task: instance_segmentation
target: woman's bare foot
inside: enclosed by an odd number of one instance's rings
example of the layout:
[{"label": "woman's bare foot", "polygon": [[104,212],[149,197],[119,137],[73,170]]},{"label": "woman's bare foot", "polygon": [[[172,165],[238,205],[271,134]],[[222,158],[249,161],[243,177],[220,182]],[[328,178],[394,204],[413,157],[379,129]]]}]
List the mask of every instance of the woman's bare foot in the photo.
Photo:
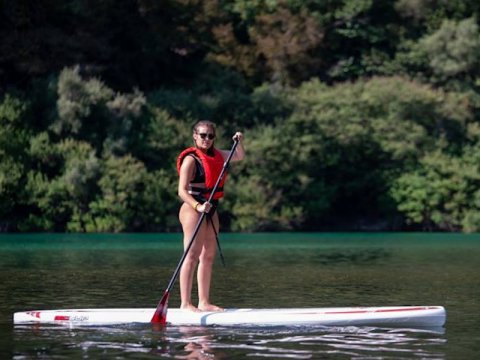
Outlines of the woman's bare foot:
[{"label": "woman's bare foot", "polygon": [[200,302],[198,308],[201,311],[224,311],[224,309],[218,306],[208,303],[204,303],[200,304]]},{"label": "woman's bare foot", "polygon": [[199,309],[191,304],[186,304],[188,305],[182,305],[181,304],[180,309],[189,311],[194,312],[198,312],[203,311]]}]

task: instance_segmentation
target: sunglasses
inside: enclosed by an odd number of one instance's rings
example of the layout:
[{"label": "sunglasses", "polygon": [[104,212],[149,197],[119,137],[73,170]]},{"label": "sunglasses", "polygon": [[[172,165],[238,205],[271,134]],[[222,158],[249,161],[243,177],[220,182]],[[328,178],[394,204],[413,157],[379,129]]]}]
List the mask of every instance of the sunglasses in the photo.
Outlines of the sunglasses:
[{"label": "sunglasses", "polygon": [[201,138],[202,139],[206,139],[208,137],[209,140],[213,140],[215,138],[215,134],[211,133],[197,133]]}]

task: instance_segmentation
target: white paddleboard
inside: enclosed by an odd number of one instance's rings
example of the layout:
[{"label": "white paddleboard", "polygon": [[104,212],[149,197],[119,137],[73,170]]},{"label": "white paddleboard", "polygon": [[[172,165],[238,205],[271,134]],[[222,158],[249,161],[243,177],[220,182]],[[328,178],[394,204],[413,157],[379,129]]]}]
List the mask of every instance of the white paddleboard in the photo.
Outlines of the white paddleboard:
[{"label": "white paddleboard", "polygon": [[[446,310],[441,306],[406,306],[392,307],[351,307],[329,308],[289,308],[267,309],[229,309],[219,312],[192,312],[179,309],[168,309],[167,322],[172,325],[216,325],[237,326],[246,325],[269,326],[313,325],[334,326],[367,326],[437,327],[444,326],[446,319]],[[58,324],[91,325],[107,325],[137,323],[149,323],[155,311],[154,308],[120,308],[116,309],[90,309],[38,310],[14,313],[14,324],[51,323]]]}]

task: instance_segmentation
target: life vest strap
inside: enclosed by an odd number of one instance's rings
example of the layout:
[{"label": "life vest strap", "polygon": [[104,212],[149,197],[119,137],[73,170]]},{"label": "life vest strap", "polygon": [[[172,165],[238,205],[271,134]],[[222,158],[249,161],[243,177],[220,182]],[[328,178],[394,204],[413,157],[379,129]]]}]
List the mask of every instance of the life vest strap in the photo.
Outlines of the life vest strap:
[{"label": "life vest strap", "polygon": [[[209,188],[193,186],[190,185],[189,188],[188,193],[192,195],[207,194],[212,193],[210,192],[214,189],[213,188]],[[216,193],[224,192],[223,191],[223,187],[218,187],[216,191]]]}]

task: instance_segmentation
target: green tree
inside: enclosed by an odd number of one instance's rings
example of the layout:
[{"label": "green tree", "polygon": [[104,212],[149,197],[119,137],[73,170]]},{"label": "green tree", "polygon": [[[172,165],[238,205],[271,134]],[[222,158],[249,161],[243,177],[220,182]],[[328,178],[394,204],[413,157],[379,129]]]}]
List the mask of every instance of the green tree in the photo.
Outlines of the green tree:
[{"label": "green tree", "polygon": [[141,133],[146,99],[140,91],[136,90],[132,93],[116,93],[97,78],[83,79],[77,66],[71,69],[67,68],[61,72],[58,82],[58,97],[57,106],[58,116],[51,125],[51,130],[56,134],[63,137],[67,136],[86,141],[93,145],[98,153],[104,152],[119,154],[124,154],[131,150],[130,145],[138,142],[136,134]]},{"label": "green tree", "polygon": [[478,25],[475,18],[470,18],[457,22],[444,20],[441,27],[434,33],[425,37],[420,41],[419,45],[425,52],[428,59],[429,65],[435,77],[439,81],[444,82],[448,80],[454,80],[458,81],[461,77],[464,81],[470,82],[474,82],[479,78],[480,74],[478,69],[480,65],[480,33]]},{"label": "green tree", "polygon": [[232,228],[245,230],[268,229],[320,228],[329,229],[339,226],[355,228],[374,222],[388,223],[393,221],[397,210],[389,192],[392,182],[405,171],[416,168],[420,159],[439,148],[458,154],[468,137],[468,124],[473,124],[473,116],[468,98],[462,94],[443,92],[421,84],[398,77],[360,80],[355,83],[328,86],[316,80],[305,83],[297,90],[285,90],[279,97],[292,107],[286,120],[279,118],[274,126],[256,128],[256,132],[249,136],[247,160],[240,165],[244,178],[238,179],[241,190],[235,189],[235,201],[229,204],[232,215]]},{"label": "green tree", "polygon": [[462,230],[470,232],[480,230],[480,190],[480,174],[478,149],[468,148],[463,156],[457,157],[444,154],[438,151],[427,155],[422,159],[417,170],[401,175],[395,182],[391,190],[392,196],[397,202],[398,210],[404,214],[408,223],[413,226],[418,226],[423,230],[436,230],[457,231]]},{"label": "green tree", "polygon": [[88,206],[96,191],[96,182],[99,176],[100,165],[94,150],[88,143],[71,139],[67,139],[57,143],[52,143],[47,133],[41,133],[31,139],[29,151],[30,159],[35,165],[27,174],[26,191],[28,195],[26,201],[28,208],[28,215],[19,225],[20,230],[29,231],[64,231],[74,214],[86,213]]},{"label": "green tree", "polygon": [[290,193],[302,192],[302,188],[297,187],[301,171],[291,171],[296,165],[287,142],[291,139],[283,132],[285,128],[281,126],[266,126],[253,133],[249,133],[247,142],[248,156],[242,163],[232,165],[233,173],[228,185],[228,195],[223,206],[227,213],[226,217],[230,222],[233,230],[250,231],[282,230],[293,229],[299,226],[303,220],[303,209],[299,203],[290,201],[291,197]]},{"label": "green tree", "polygon": [[8,94],[6,94],[0,102],[0,229],[8,229],[15,226],[17,219],[16,211],[22,201],[22,197],[24,193],[23,188],[25,181],[25,172],[28,167],[25,149],[28,144],[30,133],[22,124],[25,120],[28,107],[28,104],[19,98]]},{"label": "green tree", "polygon": [[151,230],[160,231],[166,231],[178,228],[178,221],[176,215],[178,204],[176,198],[175,184],[176,174],[168,171],[159,170],[148,173],[143,163],[130,156],[130,155],[120,157],[110,156],[105,159],[102,175],[98,182],[100,191],[94,200],[88,204],[88,211],[74,213],[72,219],[67,226],[69,231],[106,232],[139,231]]}]

